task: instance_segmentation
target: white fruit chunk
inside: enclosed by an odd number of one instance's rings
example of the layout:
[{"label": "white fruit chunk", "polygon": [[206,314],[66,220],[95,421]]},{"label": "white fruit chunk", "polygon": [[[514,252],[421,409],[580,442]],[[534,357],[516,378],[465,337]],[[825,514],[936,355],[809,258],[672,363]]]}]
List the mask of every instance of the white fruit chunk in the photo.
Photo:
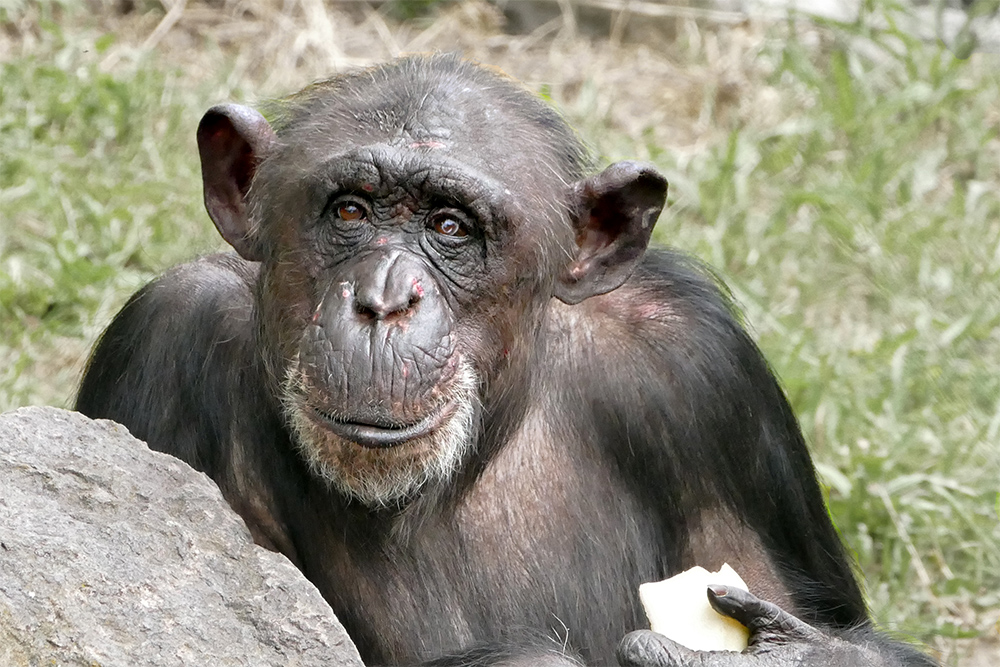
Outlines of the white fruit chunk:
[{"label": "white fruit chunk", "polygon": [[728,564],[723,564],[720,570],[714,573],[697,566],[663,581],[643,584],[639,588],[640,599],[653,630],[693,650],[707,651],[714,650],[725,650],[739,652],[747,647],[749,632],[742,624],[715,611],[707,599],[707,586],[720,584],[748,591],[747,585]]}]

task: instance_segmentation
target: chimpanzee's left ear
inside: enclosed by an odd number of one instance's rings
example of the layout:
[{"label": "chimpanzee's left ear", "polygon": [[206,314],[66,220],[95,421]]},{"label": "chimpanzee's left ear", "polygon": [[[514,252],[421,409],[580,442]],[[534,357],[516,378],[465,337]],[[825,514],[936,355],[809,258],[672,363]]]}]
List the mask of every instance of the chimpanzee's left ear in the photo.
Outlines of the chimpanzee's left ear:
[{"label": "chimpanzee's left ear", "polygon": [[665,203],[668,183],[652,166],[634,162],[620,162],[611,165],[602,172],[575,184],[572,194],[577,252],[557,278],[554,295],[567,304],[576,304],[587,298],[614,290],[628,279],[641,259],[648,244],[653,227]]}]

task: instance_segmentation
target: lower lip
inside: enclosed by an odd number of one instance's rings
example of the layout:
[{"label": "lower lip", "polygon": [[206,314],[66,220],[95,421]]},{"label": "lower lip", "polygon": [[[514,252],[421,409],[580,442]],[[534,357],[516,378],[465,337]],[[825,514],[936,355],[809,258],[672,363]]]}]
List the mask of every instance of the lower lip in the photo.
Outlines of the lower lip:
[{"label": "lower lip", "polygon": [[330,419],[315,408],[310,409],[311,417],[325,428],[340,437],[368,448],[387,448],[399,445],[433,432],[455,413],[456,407],[454,403],[448,402],[417,423],[400,428],[386,428],[365,424],[338,421]]}]

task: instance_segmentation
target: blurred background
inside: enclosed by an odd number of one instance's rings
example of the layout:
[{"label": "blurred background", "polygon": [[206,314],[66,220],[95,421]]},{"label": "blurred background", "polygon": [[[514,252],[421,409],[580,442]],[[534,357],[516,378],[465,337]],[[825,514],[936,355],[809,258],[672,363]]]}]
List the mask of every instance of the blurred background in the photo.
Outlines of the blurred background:
[{"label": "blurred background", "polygon": [[376,2],[339,0],[0,0],[0,411],[34,403],[70,407],[89,348],[129,294],[169,265],[225,247],[203,209],[194,130],[205,108],[222,101],[256,102],[287,94],[318,78],[409,52],[450,51],[502,68],[559,108],[603,161],[633,158],[654,162],[670,180],[670,205],[657,226],[656,240],[688,251],[711,264],[731,287],[751,329],[786,387],[814,454],[833,517],[859,564],[874,615],[884,629],[928,643],[948,666],[1000,666],[1000,58],[995,21],[1000,0],[935,5],[885,0],[800,0],[796,9],[778,0]]}]

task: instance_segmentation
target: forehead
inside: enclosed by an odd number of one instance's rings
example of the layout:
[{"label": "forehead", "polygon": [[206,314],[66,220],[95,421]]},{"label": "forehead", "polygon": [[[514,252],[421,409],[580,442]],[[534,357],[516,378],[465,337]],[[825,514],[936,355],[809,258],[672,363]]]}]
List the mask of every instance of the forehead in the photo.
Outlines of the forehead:
[{"label": "forehead", "polygon": [[465,163],[472,171],[489,175],[504,187],[522,193],[538,193],[579,179],[585,162],[585,151],[574,133],[552,109],[502,74],[450,57],[410,58],[315,84],[281,103],[275,125],[280,142],[319,164],[330,156],[365,146],[390,146],[400,154],[411,153],[416,160]]}]

